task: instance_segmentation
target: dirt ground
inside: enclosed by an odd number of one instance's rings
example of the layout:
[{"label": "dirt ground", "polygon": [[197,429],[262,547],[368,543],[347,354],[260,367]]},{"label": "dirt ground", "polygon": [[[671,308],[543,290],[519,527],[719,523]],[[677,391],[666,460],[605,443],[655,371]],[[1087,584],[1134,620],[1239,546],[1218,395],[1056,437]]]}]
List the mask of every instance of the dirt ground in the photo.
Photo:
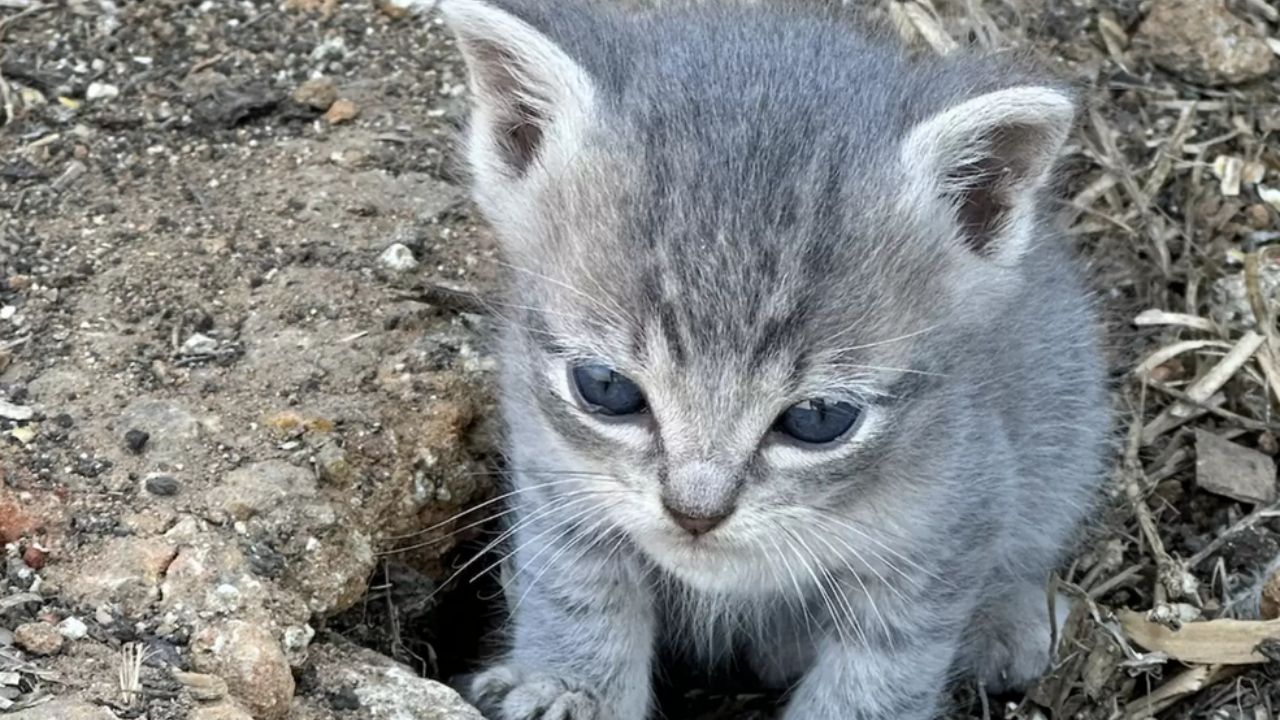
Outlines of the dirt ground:
[{"label": "dirt ground", "polygon": [[[23,719],[474,718],[438,681],[469,670],[501,615],[480,561],[462,568],[488,538],[484,511],[450,519],[490,497],[497,473],[490,320],[483,303],[501,274],[492,242],[459,187],[453,141],[467,104],[461,59],[434,14],[415,18],[390,1],[0,0],[0,538],[7,556],[0,596],[0,713]],[[1115,398],[1122,410],[1110,511],[1059,581],[1064,591],[1084,600],[1062,632],[1063,650],[1054,671],[1025,697],[989,698],[978,688],[957,689],[956,718],[1275,718],[1280,710],[1280,626],[1280,575],[1268,582],[1280,551],[1277,491],[1280,271],[1280,11],[1266,0],[913,0],[866,3],[922,52],[947,52],[966,44],[1034,50],[1081,87],[1088,102],[1066,164],[1064,216],[1089,263],[1110,321]],[[671,699],[672,718],[771,718],[771,698],[700,693]]]}]

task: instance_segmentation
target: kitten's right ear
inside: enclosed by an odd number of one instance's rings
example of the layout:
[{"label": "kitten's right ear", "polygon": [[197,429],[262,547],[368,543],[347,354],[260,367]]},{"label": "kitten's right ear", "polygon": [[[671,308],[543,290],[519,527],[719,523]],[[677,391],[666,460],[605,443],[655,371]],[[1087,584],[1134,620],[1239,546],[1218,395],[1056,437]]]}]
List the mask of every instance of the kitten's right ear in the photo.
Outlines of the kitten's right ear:
[{"label": "kitten's right ear", "polygon": [[1029,223],[1035,209],[1035,195],[1045,183],[1072,126],[1075,110],[1073,99],[1061,89],[1029,85],[989,92],[941,111],[912,128],[901,146],[900,158],[912,182],[909,190],[914,202],[926,197],[943,200],[958,230],[960,240],[972,254],[1006,263],[1017,260],[1031,240]]},{"label": "kitten's right ear", "polygon": [[513,14],[481,0],[444,0],[441,10],[448,27],[454,32],[467,65],[474,107],[468,137],[470,163],[480,182],[520,180],[556,146],[571,147],[593,114],[595,87],[585,70],[548,36]]}]

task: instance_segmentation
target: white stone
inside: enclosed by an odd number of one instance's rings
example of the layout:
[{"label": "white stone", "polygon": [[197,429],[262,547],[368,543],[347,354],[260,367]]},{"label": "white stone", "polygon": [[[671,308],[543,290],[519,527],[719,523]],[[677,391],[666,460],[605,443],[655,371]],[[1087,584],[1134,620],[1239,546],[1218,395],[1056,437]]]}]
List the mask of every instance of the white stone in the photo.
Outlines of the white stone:
[{"label": "white stone", "polygon": [[380,257],[380,260],[385,267],[396,272],[407,272],[418,268],[418,262],[409,248],[401,243],[395,243],[387,247]]},{"label": "white stone", "polygon": [[68,617],[59,623],[57,627],[59,633],[65,638],[69,640],[76,641],[83,639],[87,636],[88,630],[86,624],[77,618],[73,617]]},{"label": "white stone", "polygon": [[0,418],[21,422],[30,421],[34,416],[34,411],[31,407],[12,404],[4,400],[0,400]]},{"label": "white stone", "polygon": [[85,97],[88,101],[109,100],[116,98],[119,94],[119,88],[114,85],[106,83],[93,82],[88,86]]},{"label": "white stone", "polygon": [[215,339],[203,334],[197,333],[190,336],[184,343],[182,349],[184,353],[191,355],[207,355],[212,354],[217,351],[218,343]]}]

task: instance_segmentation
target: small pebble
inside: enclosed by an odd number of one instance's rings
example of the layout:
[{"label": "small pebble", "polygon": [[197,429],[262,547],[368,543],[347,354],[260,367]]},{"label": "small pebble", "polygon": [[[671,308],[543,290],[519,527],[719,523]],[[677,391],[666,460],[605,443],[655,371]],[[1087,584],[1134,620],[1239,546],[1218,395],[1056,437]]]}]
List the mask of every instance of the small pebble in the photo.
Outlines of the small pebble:
[{"label": "small pebble", "polygon": [[141,454],[150,438],[150,434],[137,428],[127,431],[124,437],[125,443],[129,450],[135,454]]},{"label": "small pebble", "polygon": [[87,88],[85,96],[88,101],[109,100],[118,97],[119,93],[119,88],[114,85],[106,83],[92,82]]},{"label": "small pebble", "polygon": [[336,87],[332,81],[322,78],[315,78],[302,83],[294,92],[292,97],[295,102],[308,106],[318,111],[328,110],[338,98]]},{"label": "small pebble", "polygon": [[327,697],[330,707],[335,710],[353,711],[360,709],[361,705],[360,701],[353,688],[348,687],[328,692]]},{"label": "small pebble", "polygon": [[103,627],[110,627],[115,621],[114,614],[109,604],[103,604],[96,608],[94,616],[95,623]]},{"label": "small pebble", "polygon": [[324,115],[324,119],[331,124],[340,124],[354,119],[359,113],[359,109],[351,100],[340,99],[332,103]]},{"label": "small pebble", "polygon": [[42,550],[34,546],[28,546],[23,554],[23,562],[29,567],[35,570],[39,570],[44,567],[46,560],[46,553]]},{"label": "small pebble", "polygon": [[381,263],[387,268],[396,272],[408,272],[417,268],[418,262],[409,248],[401,243],[395,243],[386,248],[380,257]]},{"label": "small pebble", "polygon": [[68,617],[61,621],[57,627],[58,632],[67,640],[77,641],[85,638],[88,633],[88,628],[86,624],[77,618],[73,617]]},{"label": "small pebble", "polygon": [[147,490],[153,494],[160,496],[171,496],[176,495],[179,489],[179,483],[177,479],[170,475],[164,474],[159,474],[146,477],[145,484]]},{"label": "small pebble", "polygon": [[1265,620],[1271,620],[1280,619],[1280,560],[1273,563],[1273,573],[1262,584],[1259,609],[1261,618]]},{"label": "small pebble", "polygon": [[53,421],[57,426],[66,429],[68,429],[74,426],[74,420],[71,415],[64,413],[55,417]]},{"label": "small pebble", "polygon": [[1271,212],[1265,204],[1258,203],[1249,206],[1246,210],[1246,218],[1250,227],[1256,230],[1263,230],[1268,229],[1271,225]]},{"label": "small pebble", "polygon": [[35,655],[47,656],[57,654],[63,648],[63,638],[53,626],[42,622],[23,624],[14,630],[15,641],[17,646]]},{"label": "small pebble", "polygon": [[210,355],[215,353],[218,347],[218,341],[215,339],[201,333],[197,333],[190,336],[184,343],[182,349],[183,353],[189,355]]},{"label": "small pebble", "polygon": [[14,404],[0,399],[0,418],[21,422],[30,421],[34,416],[34,411],[31,407]]}]

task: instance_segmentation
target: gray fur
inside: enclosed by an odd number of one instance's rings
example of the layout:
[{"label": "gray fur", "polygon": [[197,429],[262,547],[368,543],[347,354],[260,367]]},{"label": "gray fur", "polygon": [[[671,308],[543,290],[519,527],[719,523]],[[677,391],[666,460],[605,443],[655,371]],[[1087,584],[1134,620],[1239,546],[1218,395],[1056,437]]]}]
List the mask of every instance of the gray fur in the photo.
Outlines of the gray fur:
[{"label": "gray fur", "polygon": [[[1109,425],[1094,312],[1066,245],[1049,218],[1043,178],[1070,123],[1050,111],[1066,102],[1067,91],[1022,69],[974,56],[910,60],[894,47],[802,12],[714,5],[633,15],[595,3],[445,0],[444,11],[470,61],[478,114],[467,135],[477,202],[501,241],[509,272],[501,393],[514,482],[511,650],[472,687],[472,698],[498,720],[643,720],[653,709],[649,690],[656,648],[669,646],[711,666],[745,643],[760,678],[792,691],[788,720],[922,720],[935,716],[949,680],[975,676],[996,689],[1021,685],[1047,668],[1050,633],[1044,586],[1096,499]],[[840,447],[818,452],[784,448],[769,431],[773,418],[797,400],[824,394],[857,400],[868,408],[867,428]],[[640,383],[653,414],[609,423],[580,411],[564,388],[567,361],[602,361]],[[988,145],[964,135],[939,139],[937,155],[904,146],[913,130],[966,101],[1020,86],[1043,89],[985,108],[1006,122]],[[1001,184],[1030,224],[1005,223],[975,242],[960,229],[957,194]],[[662,513],[660,496],[693,513],[734,512],[721,527],[690,538]],[[1007,173],[940,176],[965,153],[994,156]],[[519,135],[500,121],[524,113]]]}]

